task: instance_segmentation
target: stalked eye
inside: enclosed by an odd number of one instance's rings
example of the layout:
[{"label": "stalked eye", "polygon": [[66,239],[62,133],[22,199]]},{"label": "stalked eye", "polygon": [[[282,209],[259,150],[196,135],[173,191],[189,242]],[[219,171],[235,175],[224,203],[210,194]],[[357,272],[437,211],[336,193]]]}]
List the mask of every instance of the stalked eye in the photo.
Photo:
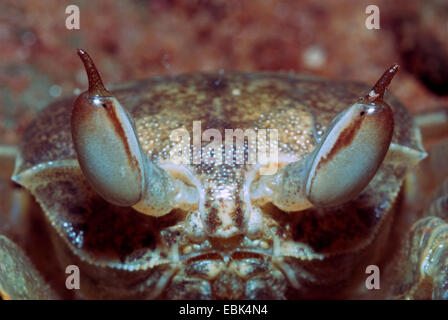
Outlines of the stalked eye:
[{"label": "stalked eye", "polygon": [[353,198],[362,191],[376,173],[386,154],[392,138],[394,123],[392,110],[383,100],[384,91],[397,71],[399,66],[395,65],[386,71],[370,92],[338,117],[334,121],[320,144],[313,153],[314,157],[306,181],[306,198],[316,206],[333,206],[341,204]]},{"label": "stalked eye", "polygon": [[330,128],[323,142],[316,151],[309,173],[306,186],[306,194],[309,201],[317,206],[331,206],[341,204],[353,198],[365,187],[375,174],[383,160],[389,147],[394,127],[392,111],[389,106],[383,104],[378,106],[359,104],[355,104]]},{"label": "stalked eye", "polygon": [[110,94],[104,87],[99,74],[93,62],[87,53],[82,50],[78,50],[78,54],[84,64],[89,79],[89,89],[77,98],[73,107],[71,120],[72,138],[80,166],[86,178],[96,192],[111,203],[122,206],[132,206],[141,199],[144,189],[145,173],[143,157],[132,121],[117,99]]},{"label": "stalked eye", "polygon": [[398,69],[398,65],[394,65],[385,72],[366,96],[361,98],[347,109],[335,116],[326,133],[312,152],[302,159],[286,164],[275,176],[264,176],[251,196],[251,200],[260,204],[271,202],[280,209],[289,212],[297,212],[313,207],[325,207],[338,206],[355,198],[367,185],[375,175],[383,161],[389,148],[392,138],[394,126],[394,119],[391,107],[383,101],[384,92]]}]

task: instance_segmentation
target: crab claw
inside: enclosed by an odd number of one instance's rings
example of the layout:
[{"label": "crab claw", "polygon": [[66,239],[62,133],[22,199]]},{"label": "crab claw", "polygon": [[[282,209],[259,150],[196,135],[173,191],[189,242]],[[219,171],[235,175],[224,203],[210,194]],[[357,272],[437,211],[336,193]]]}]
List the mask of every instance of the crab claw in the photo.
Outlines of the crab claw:
[{"label": "crab claw", "polygon": [[390,146],[394,127],[393,113],[389,105],[383,101],[383,96],[387,86],[398,69],[398,65],[394,65],[385,72],[369,93],[340,114],[336,116],[325,135],[313,151],[305,159],[286,165],[278,174],[272,198],[272,202],[283,210],[288,211],[302,210],[311,207],[327,207],[340,205],[356,197],[367,185],[374,176],[382,163]]},{"label": "crab claw", "polygon": [[149,161],[142,151],[132,119],[117,99],[104,87],[99,74],[90,56],[83,50],[79,49],[78,54],[84,64],[89,79],[89,89],[78,97],[73,106],[71,120],[72,138],[80,167],[85,177],[96,192],[107,201],[119,206],[134,206],[137,210],[150,215],[158,216],[168,213],[174,207],[175,189],[175,184],[165,171]]}]

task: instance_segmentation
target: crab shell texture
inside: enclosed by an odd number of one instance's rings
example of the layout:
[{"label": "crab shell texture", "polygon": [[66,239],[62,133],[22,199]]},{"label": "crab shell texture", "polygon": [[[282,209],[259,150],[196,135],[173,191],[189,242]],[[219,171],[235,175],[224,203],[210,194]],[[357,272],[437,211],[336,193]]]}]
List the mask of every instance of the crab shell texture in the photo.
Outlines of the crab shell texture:
[{"label": "crab shell texture", "polygon": [[[169,133],[181,127],[192,133],[194,121],[201,121],[201,129],[216,128],[224,136],[224,129],[278,129],[279,166],[302,159],[314,149],[335,116],[353,104],[358,97],[368,92],[370,87],[359,83],[330,80],[287,73],[230,73],[221,74],[193,74],[136,81],[115,87],[111,91],[133,118],[141,146],[150,160],[164,168],[172,175],[197,188],[209,213],[205,217],[196,206],[189,210],[174,209],[162,217],[154,217],[140,213],[130,207],[119,207],[105,201],[92,189],[84,177],[78,163],[71,136],[70,119],[74,98],[58,101],[46,108],[25,133],[13,178],[33,194],[43,209],[61,270],[72,264],[79,266],[81,273],[81,289],[75,294],[81,298],[251,299],[285,299],[344,296],[344,292],[352,292],[354,284],[365,278],[365,266],[379,261],[381,252],[387,248],[392,220],[400,205],[400,192],[405,175],[413,163],[398,160],[389,153],[374,177],[357,197],[339,206],[327,208],[311,208],[296,212],[284,212],[270,203],[259,206],[247,200],[259,177],[255,166],[250,164],[233,164],[211,165],[206,163],[183,165],[170,163],[169,151],[173,146]],[[423,155],[419,131],[405,107],[392,95],[386,94],[385,100],[393,110],[395,125],[391,147]],[[211,236],[203,230],[219,230],[228,218],[220,216],[227,206],[234,208],[227,223],[236,227],[236,231],[225,236]]]}]

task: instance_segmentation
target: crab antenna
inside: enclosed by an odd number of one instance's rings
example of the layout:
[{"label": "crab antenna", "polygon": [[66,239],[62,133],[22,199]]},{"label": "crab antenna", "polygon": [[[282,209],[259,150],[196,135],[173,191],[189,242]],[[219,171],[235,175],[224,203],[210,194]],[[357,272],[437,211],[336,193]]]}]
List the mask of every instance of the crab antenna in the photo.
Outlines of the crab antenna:
[{"label": "crab antenna", "polygon": [[95,96],[111,96],[110,92],[106,89],[103,84],[99,73],[93,61],[89,55],[86,51],[82,49],[78,49],[77,52],[83,63],[88,77],[89,87],[88,91],[90,95]]},{"label": "crab antenna", "polygon": [[384,94],[391,81],[399,69],[399,65],[398,64],[394,64],[394,65],[387,69],[373,87],[371,91],[365,96],[360,99],[362,100],[366,100],[370,102],[381,101],[383,100]]}]

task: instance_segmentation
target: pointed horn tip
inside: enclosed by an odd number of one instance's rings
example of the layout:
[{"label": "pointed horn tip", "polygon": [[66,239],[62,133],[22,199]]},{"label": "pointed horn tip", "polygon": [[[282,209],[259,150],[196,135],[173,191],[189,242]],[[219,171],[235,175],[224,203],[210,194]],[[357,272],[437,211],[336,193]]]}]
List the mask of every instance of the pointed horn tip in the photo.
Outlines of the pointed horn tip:
[{"label": "pointed horn tip", "polygon": [[374,87],[379,87],[384,88],[388,86],[398,71],[400,67],[397,63],[395,63],[386,70],[377,82]]},{"label": "pointed horn tip", "polygon": [[400,68],[399,64],[396,63],[392,65],[388,70],[389,72],[393,74],[393,76],[398,72]]},{"label": "pointed horn tip", "polygon": [[392,80],[398,71],[400,67],[397,63],[395,63],[386,70],[367,95],[361,98],[361,100],[365,100],[373,102],[378,101],[382,101],[386,90],[390,84]]},{"label": "pointed horn tip", "polygon": [[92,60],[88,53],[83,49],[79,48],[76,51],[78,55],[81,59],[85,66],[87,64],[92,64]]},{"label": "pointed horn tip", "polygon": [[90,95],[107,96],[111,96],[110,92],[103,85],[101,77],[93,61],[88,53],[84,49],[78,48],[77,53],[84,65],[87,74],[89,86],[88,90]]}]

